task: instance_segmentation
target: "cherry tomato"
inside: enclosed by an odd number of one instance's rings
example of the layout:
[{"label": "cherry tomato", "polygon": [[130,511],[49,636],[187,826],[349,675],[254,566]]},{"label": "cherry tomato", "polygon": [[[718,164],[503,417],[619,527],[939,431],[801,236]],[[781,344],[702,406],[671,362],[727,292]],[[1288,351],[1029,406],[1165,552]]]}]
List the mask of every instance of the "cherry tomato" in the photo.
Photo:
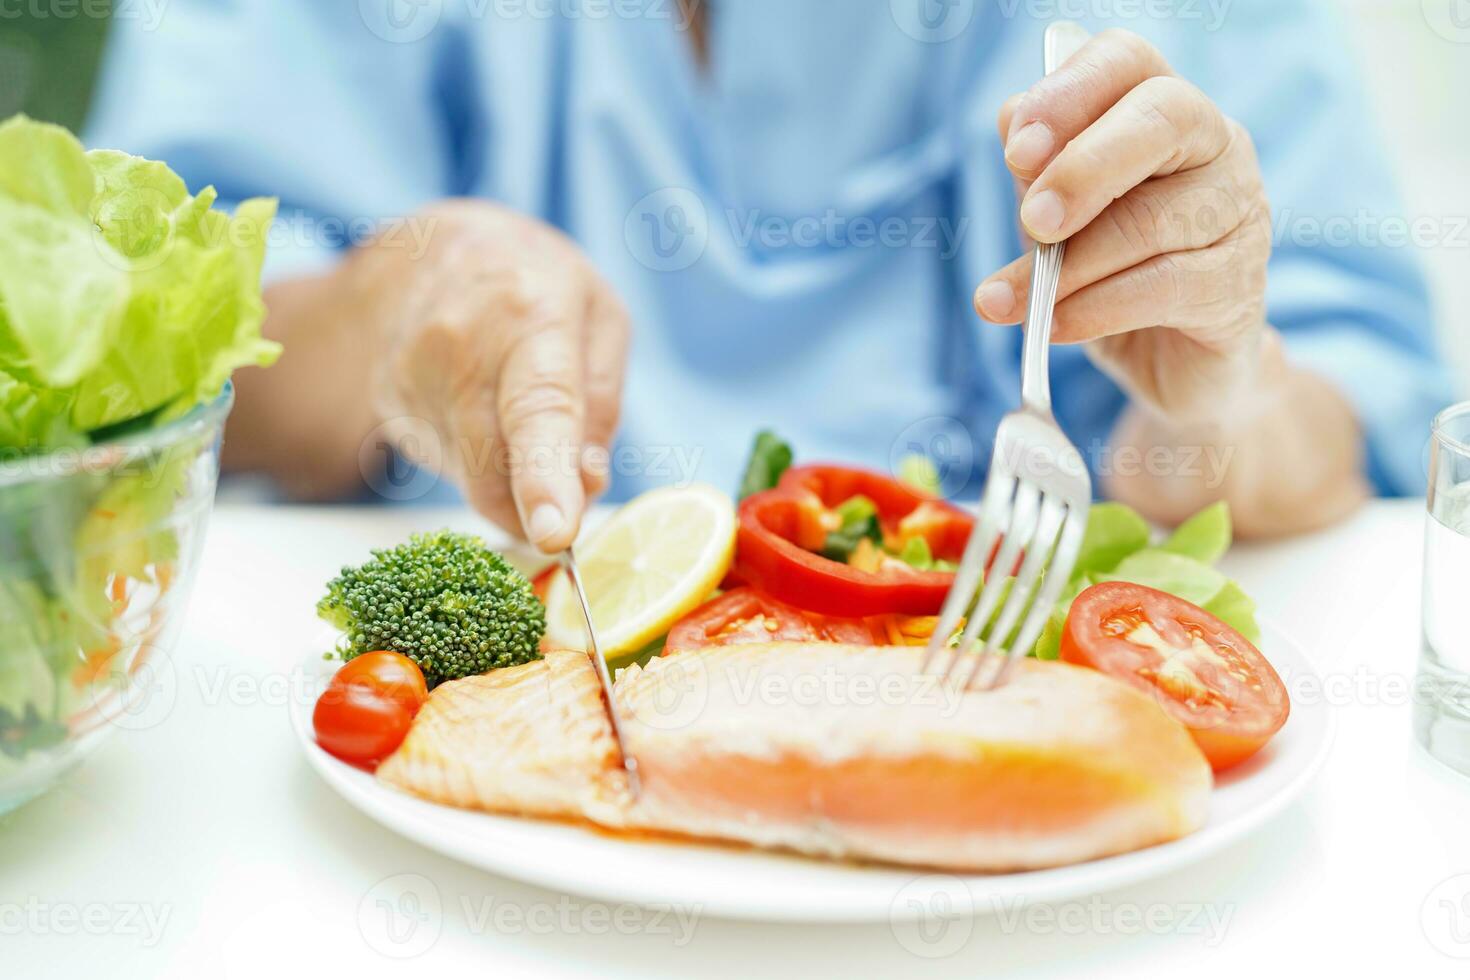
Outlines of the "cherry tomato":
[{"label": "cherry tomato", "polygon": [[412,714],[416,714],[428,696],[427,686],[421,670],[412,660],[400,653],[389,651],[373,651],[355,657],[338,670],[333,683],[356,684],[368,687],[400,703]]},{"label": "cherry tomato", "polygon": [[413,714],[403,703],[366,684],[340,682],[335,678],[317,701],[313,715],[313,725],[318,743],[324,750],[348,763],[372,769],[400,745],[411,726]]},{"label": "cherry tomato", "polygon": [[1163,708],[1186,727],[1217,773],[1243,761],[1263,747],[1287,720],[1290,698],[1278,675],[1254,645],[1241,634],[1206,611],[1178,597],[1133,583],[1107,582],[1089,588],[1076,598],[1069,612],[1060,645],[1061,660],[1098,670],[1154,695]]}]

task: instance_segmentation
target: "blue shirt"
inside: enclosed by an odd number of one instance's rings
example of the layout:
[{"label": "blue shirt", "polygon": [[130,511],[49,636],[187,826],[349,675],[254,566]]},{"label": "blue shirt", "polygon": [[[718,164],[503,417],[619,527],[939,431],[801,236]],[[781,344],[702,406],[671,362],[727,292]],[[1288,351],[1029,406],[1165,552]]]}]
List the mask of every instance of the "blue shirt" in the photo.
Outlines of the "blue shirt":
[{"label": "blue shirt", "polygon": [[[212,182],[226,201],[262,194],[281,198],[269,275],[322,270],[376,219],[409,214],[448,195],[487,196],[552,223],[572,235],[627,302],[635,329],[612,492],[619,499],[648,486],[696,477],[732,489],[755,430],[772,426],[805,457],[851,460],[882,468],[912,450],[937,456],[951,494],[977,492],[999,416],[1018,402],[1019,330],[981,324],[970,306],[975,285],[1022,250],[994,117],[1001,102],[1038,78],[1043,21],[1030,0],[730,0],[712,8],[708,66],[698,65],[677,0],[261,0],[239,3],[177,0],[157,23],[129,17],[116,23],[88,141],[167,160],[194,187]],[[1367,434],[1369,476],[1383,493],[1417,493],[1425,481],[1421,455],[1432,415],[1453,397],[1432,347],[1429,307],[1412,251],[1358,230],[1402,215],[1329,8],[1307,0],[1181,0],[1165,18],[1154,1],[1117,7],[1140,15],[1107,23],[1140,32],[1255,136],[1279,231],[1269,279],[1269,313],[1297,362],[1335,381],[1352,402]],[[1104,442],[1126,399],[1076,348],[1057,348],[1052,362],[1056,416],[1097,469],[1110,465]]]}]

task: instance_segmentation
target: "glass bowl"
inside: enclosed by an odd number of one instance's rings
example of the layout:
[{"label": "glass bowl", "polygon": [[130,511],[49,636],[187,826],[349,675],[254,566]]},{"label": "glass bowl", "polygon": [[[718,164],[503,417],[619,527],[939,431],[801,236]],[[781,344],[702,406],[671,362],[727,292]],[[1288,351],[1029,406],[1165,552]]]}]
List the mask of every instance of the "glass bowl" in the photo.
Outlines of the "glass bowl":
[{"label": "glass bowl", "polygon": [[122,431],[95,445],[0,461],[0,814],[45,791],[114,730],[138,727],[159,680],[155,664],[170,653],[190,590],[217,481],[220,437],[234,394],[228,383],[218,397],[175,420],[130,433]]}]

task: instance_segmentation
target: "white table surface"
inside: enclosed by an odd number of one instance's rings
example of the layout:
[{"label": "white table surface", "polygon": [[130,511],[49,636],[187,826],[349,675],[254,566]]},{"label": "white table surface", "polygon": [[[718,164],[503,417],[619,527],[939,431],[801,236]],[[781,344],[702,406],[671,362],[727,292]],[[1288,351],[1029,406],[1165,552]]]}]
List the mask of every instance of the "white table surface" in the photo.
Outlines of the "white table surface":
[{"label": "white table surface", "polygon": [[[926,960],[907,950],[888,926],[770,926],[696,918],[690,935],[677,923],[550,893],[472,870],[392,835],[342,802],[305,766],[287,722],[288,672],[317,628],[311,608],[324,580],[344,563],[426,526],[479,526],[462,512],[224,507],[215,514],[184,633],[148,707],[53,792],[0,821],[0,975],[8,977],[360,978],[411,970],[415,977],[557,975],[697,976],[842,975],[1193,977],[1384,975],[1410,978],[1470,975],[1470,935],[1470,877],[1441,883],[1470,871],[1470,783],[1429,760],[1411,741],[1409,691],[1417,652],[1422,509],[1414,503],[1380,503],[1333,531],[1278,546],[1236,548],[1225,562],[1264,609],[1314,654],[1337,712],[1338,732],[1328,765],[1305,797],[1246,841],[1193,868],[1130,889],[1013,918],[981,917],[950,957]],[[389,922],[418,922],[411,942],[394,946],[383,933]],[[420,953],[404,962],[381,951]]]}]

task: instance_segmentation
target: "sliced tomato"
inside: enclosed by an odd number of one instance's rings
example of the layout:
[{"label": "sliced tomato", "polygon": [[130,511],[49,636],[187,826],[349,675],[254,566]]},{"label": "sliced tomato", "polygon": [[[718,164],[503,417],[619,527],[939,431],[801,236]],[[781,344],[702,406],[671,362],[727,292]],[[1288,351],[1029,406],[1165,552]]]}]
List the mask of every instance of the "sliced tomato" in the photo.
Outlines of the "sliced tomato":
[{"label": "sliced tomato", "polygon": [[1071,606],[1060,644],[1060,659],[1099,670],[1154,695],[1166,711],[1186,726],[1216,772],[1244,761],[1262,748],[1287,720],[1290,700],[1281,679],[1255,646],[1241,634],[1206,611],[1181,598],[1133,583],[1105,582],[1082,592]]},{"label": "sliced tomato", "polygon": [[843,643],[857,645],[925,645],[937,624],[937,618],[930,616],[882,615],[862,618],[831,616],[803,610],[749,587],[743,587],[725,593],[707,602],[676,623],[666,639],[664,654],[671,655],[703,647],[782,641]]},{"label": "sliced tomato", "polygon": [[863,619],[825,616],[803,610],[748,587],[727,592],[707,602],[684,617],[670,630],[665,645],[665,656],[703,647],[779,641],[832,642],[872,645],[887,642]]},{"label": "sliced tomato", "polygon": [[420,668],[412,660],[400,653],[389,651],[372,651],[355,657],[338,670],[333,679],[334,683],[364,685],[402,704],[412,714],[416,714],[428,696],[426,681]]},{"label": "sliced tomato", "polygon": [[815,553],[826,533],[822,520],[827,510],[859,494],[873,500],[886,538],[902,536],[904,519],[912,519],[915,533],[923,533],[935,558],[957,561],[961,557],[974,521],[964,510],[915,490],[890,477],[860,469],[835,466],[805,466],[788,469],[777,488],[752,495],[740,504],[736,572],[744,582],[801,609],[832,616],[860,617],[892,613],[930,615],[938,612],[955,577],[951,571],[919,571],[896,560],[883,563],[875,570],[863,570]]},{"label": "sliced tomato", "polygon": [[313,725],[318,743],[324,750],[348,763],[370,769],[374,768],[400,745],[412,724],[413,713],[400,702],[368,685],[359,683],[342,683],[334,679],[318,700],[313,713]]}]

